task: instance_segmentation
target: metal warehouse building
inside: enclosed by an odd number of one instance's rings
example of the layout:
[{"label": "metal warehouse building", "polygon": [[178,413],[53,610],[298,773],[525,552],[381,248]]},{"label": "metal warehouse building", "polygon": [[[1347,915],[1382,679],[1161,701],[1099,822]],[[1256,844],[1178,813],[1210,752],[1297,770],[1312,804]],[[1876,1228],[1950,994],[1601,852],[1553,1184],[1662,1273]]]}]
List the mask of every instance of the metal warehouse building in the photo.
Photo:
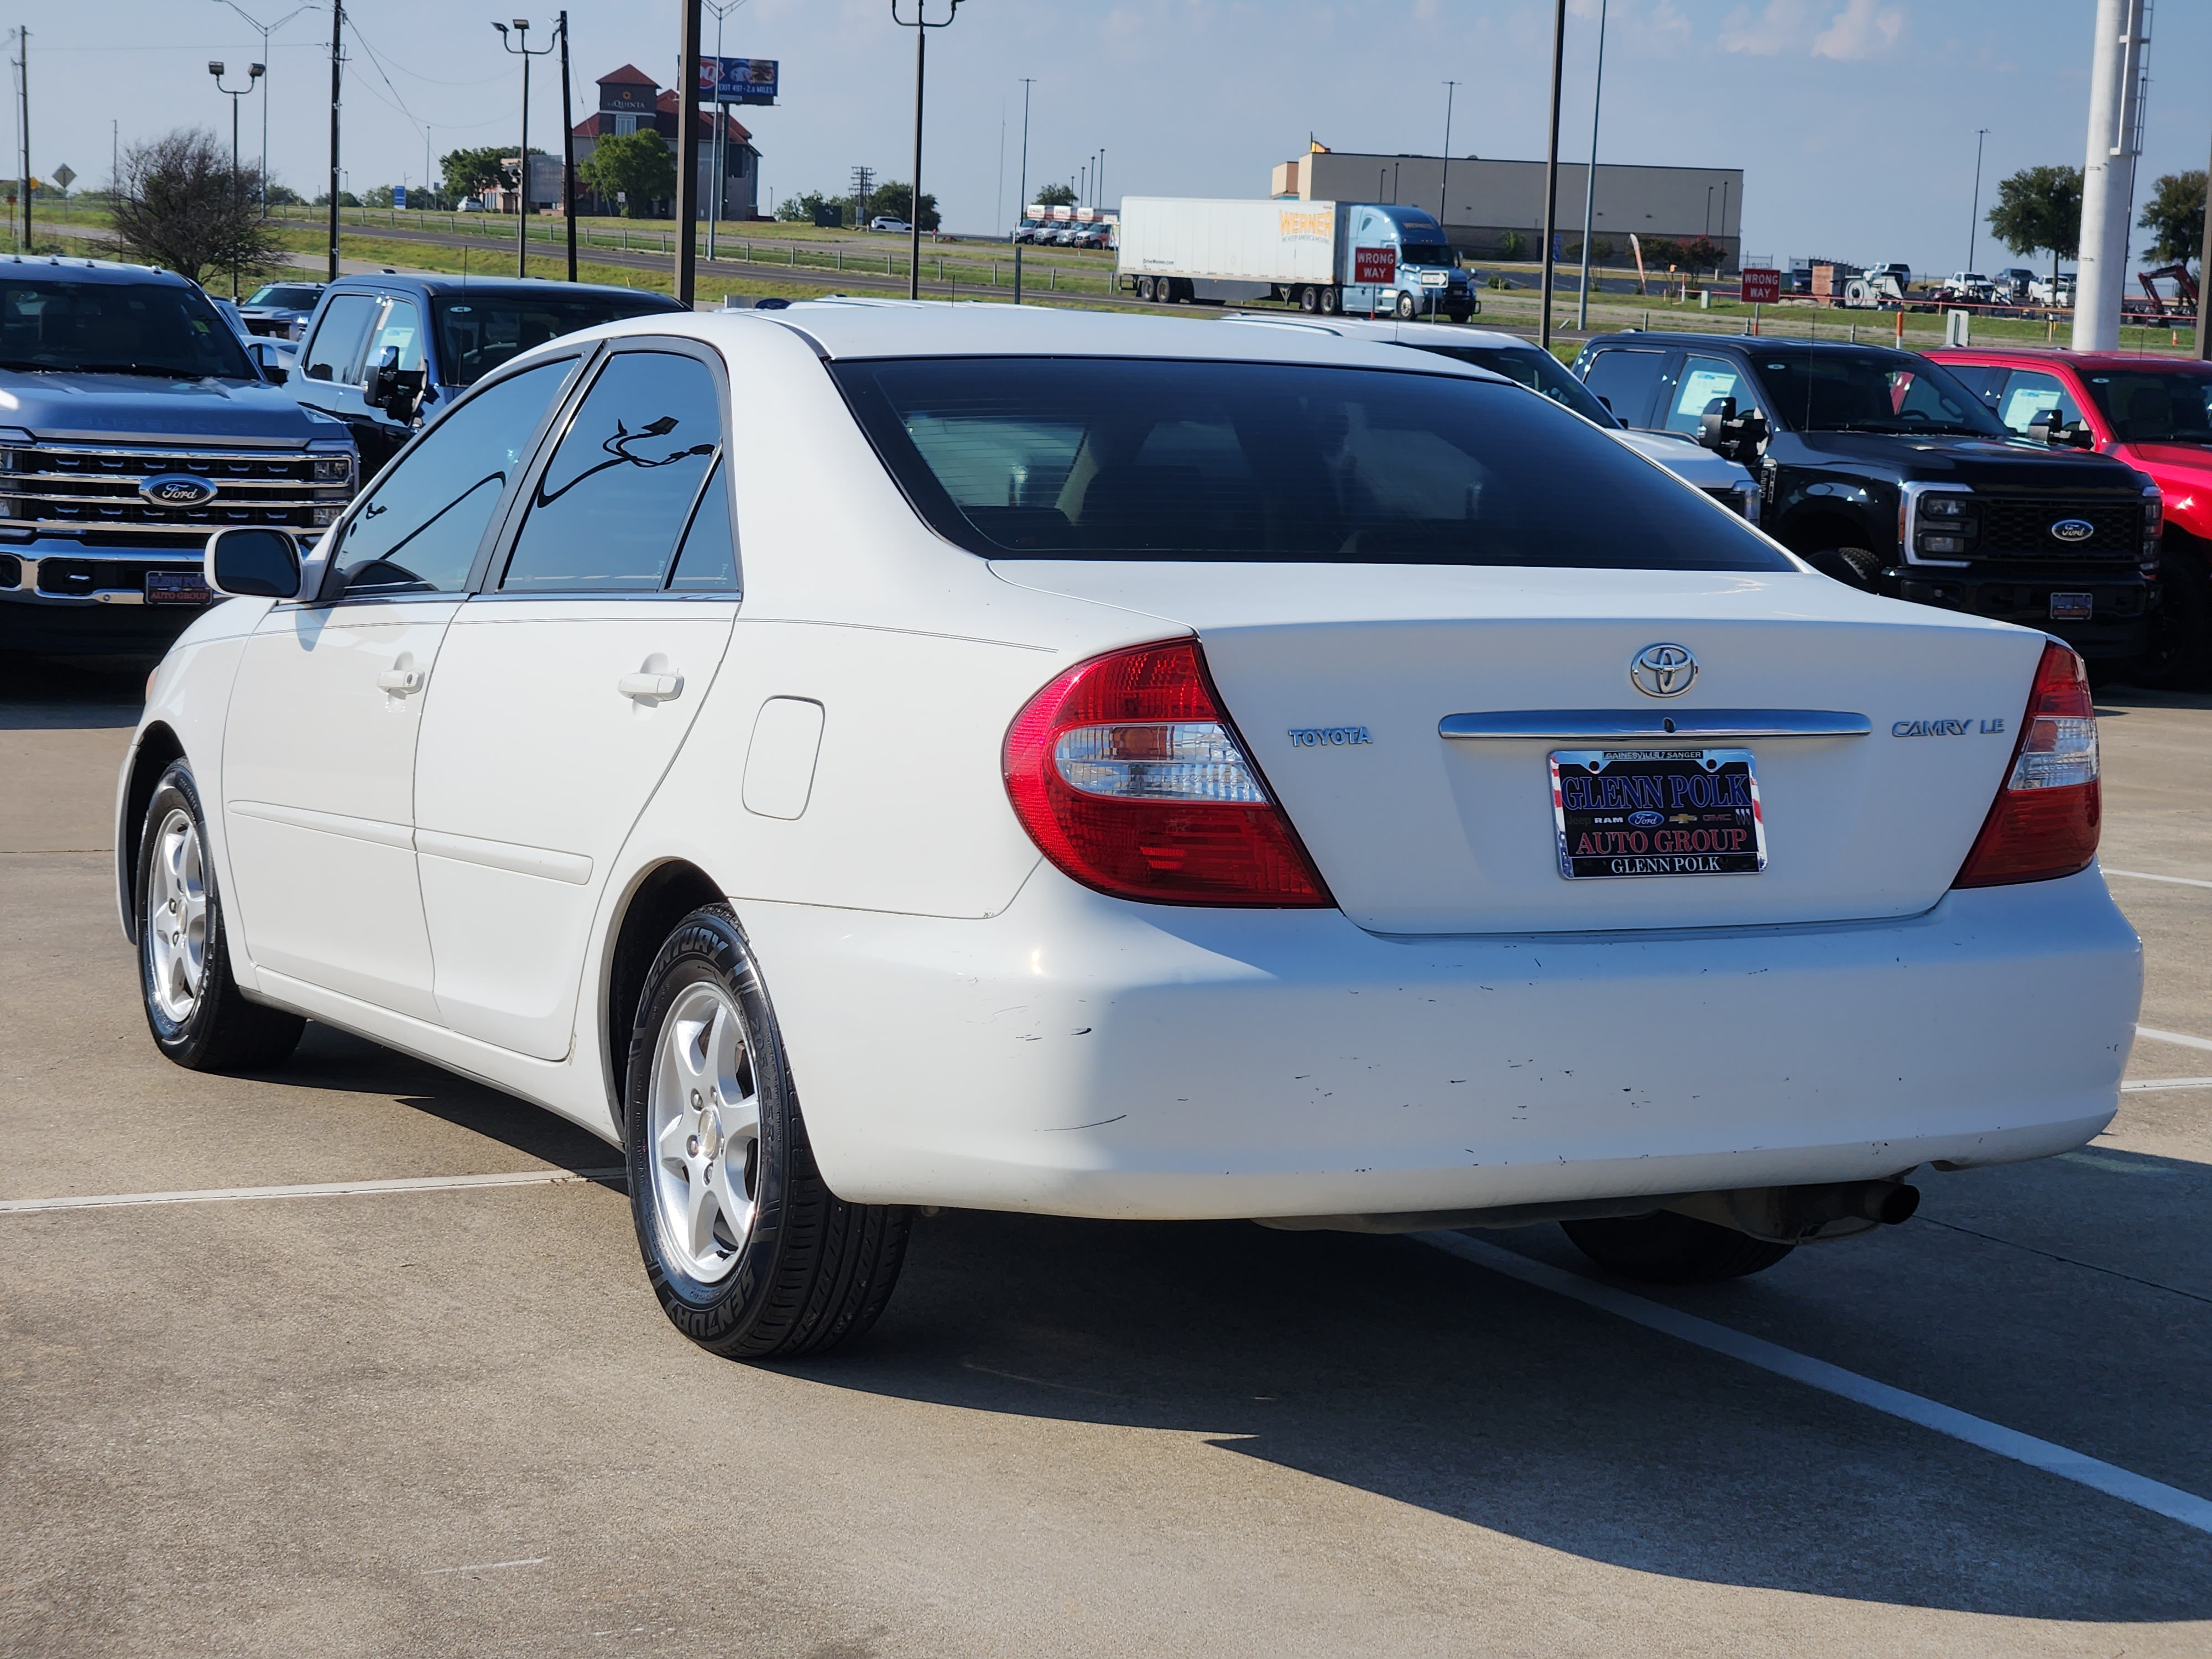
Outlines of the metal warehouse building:
[{"label": "metal warehouse building", "polygon": [[[1480,258],[1512,257],[1512,235],[1528,258],[1538,257],[1544,217],[1544,162],[1340,152],[1317,149],[1273,168],[1272,195],[1304,199],[1386,202],[1419,206],[1439,216],[1455,247]],[[1629,261],[1628,234],[1688,241],[1703,234],[1724,249],[1731,269],[1740,258],[1743,173],[1742,169],[1599,164],[1592,243],[1595,258],[1617,264]],[[1557,224],[1563,256],[1578,256],[1588,164],[1562,161],[1559,172]]]}]

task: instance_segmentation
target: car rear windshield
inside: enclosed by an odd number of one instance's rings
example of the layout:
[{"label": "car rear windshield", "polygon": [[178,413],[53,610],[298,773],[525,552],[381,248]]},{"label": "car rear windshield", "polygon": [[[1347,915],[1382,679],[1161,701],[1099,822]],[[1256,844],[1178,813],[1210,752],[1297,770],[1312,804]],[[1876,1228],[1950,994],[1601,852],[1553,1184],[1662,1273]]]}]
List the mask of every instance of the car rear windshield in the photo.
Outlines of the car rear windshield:
[{"label": "car rear windshield", "polygon": [[1909,353],[1765,344],[1750,357],[1770,401],[1763,413],[1784,428],[1799,431],[1853,431],[1911,434],[1972,434],[2007,440],[2014,435],[1976,396],[1942,368]]},{"label": "car rear windshield", "polygon": [[1552,354],[1534,347],[1478,347],[1423,344],[1416,348],[1492,371],[1538,392],[1602,427],[1618,429],[1621,424],[1598,398],[1562,366]]},{"label": "car rear windshield", "polygon": [[64,276],[21,277],[0,277],[0,368],[33,372],[121,373],[164,379],[258,380],[234,331],[198,289],[179,283],[71,281]]},{"label": "car rear windshield", "polygon": [[2136,444],[2212,444],[2212,373],[2148,369],[2082,372],[2088,392],[2120,442]]},{"label": "car rear windshield", "polygon": [[1779,571],[1790,562],[1735,518],[1568,412],[1514,386],[1455,374],[1297,365],[1154,360],[996,356],[848,362],[831,370],[886,465],[925,520],[954,544],[988,558],[1226,561]]},{"label": "car rear windshield", "polygon": [[309,311],[314,309],[321,290],[315,286],[277,284],[268,284],[257,290],[246,302],[252,306]]},{"label": "car rear windshield", "polygon": [[488,292],[440,297],[433,301],[433,312],[446,380],[459,386],[471,384],[524,351],[555,337],[612,321],[673,309],[667,301],[648,295],[637,296],[576,295],[550,291],[544,295]]}]

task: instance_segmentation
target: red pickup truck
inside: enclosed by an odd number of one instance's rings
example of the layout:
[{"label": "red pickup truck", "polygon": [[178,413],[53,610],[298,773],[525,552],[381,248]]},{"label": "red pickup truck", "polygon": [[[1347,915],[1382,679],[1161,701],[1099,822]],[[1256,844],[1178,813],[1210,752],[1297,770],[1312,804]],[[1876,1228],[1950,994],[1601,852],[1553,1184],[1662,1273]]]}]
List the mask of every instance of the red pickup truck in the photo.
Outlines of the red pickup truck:
[{"label": "red pickup truck", "polygon": [[2212,690],[2212,363],[2171,357],[2019,349],[1946,349],[1928,353],[1984,398],[2000,420],[2024,437],[2104,452],[2126,462],[2154,480],[2164,496],[2165,526],[2160,568],[2160,598],[2146,659],[2130,678],[2172,690]]}]

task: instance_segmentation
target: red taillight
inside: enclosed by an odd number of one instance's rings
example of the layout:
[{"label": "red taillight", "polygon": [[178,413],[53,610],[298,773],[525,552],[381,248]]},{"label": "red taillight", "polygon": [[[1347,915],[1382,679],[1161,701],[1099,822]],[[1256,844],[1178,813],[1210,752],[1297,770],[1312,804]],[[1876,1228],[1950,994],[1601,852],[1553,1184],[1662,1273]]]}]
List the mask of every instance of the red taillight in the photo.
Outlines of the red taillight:
[{"label": "red taillight", "polygon": [[1218,708],[1195,641],[1182,640],[1128,648],[1076,665],[1031,698],[1009,728],[1003,750],[1003,775],[1016,815],[1045,856],[1074,879],[1109,894],[1161,902],[1255,906],[1327,906],[1334,902]]},{"label": "red taillight", "polygon": [[1954,885],[1960,888],[2013,884],[2066,876],[2087,867],[2098,850],[2101,817],[2098,744],[2091,692],[2081,660],[2069,647],[2048,642],[2041,658],[2007,779]]}]

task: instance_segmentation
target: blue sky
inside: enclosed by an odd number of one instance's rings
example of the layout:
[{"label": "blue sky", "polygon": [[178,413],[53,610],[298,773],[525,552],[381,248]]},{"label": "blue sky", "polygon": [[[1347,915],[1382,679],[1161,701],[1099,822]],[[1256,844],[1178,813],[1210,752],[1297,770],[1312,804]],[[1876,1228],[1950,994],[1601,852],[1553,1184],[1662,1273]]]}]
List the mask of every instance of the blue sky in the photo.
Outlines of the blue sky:
[{"label": "blue sky", "polygon": [[[953,27],[932,33],[925,179],[956,229],[988,229],[1014,203],[1024,76],[1033,76],[1030,179],[1067,178],[1103,145],[1107,194],[1264,195],[1271,165],[1303,149],[1309,131],[1336,149],[1434,153],[1443,140],[1446,79],[1457,79],[1452,151],[1516,158],[1543,154],[1552,6],[1542,0],[1411,0],[1330,4],[1294,0],[966,0]],[[1982,194],[2015,167],[2082,161],[2094,0],[1610,0],[1601,159],[1744,167],[1748,251],[1887,259],[1948,272],[1966,259],[1976,129],[1989,128]],[[77,0],[30,14],[34,173],[69,162],[88,184],[107,175],[112,120],[125,145],[185,123],[226,130],[228,116],[204,67],[215,56],[242,66],[259,41],[221,0]],[[855,162],[901,179],[911,170],[913,34],[891,26],[889,0],[745,0],[724,25],[726,52],[782,60],[783,106],[750,112],[771,191],[842,188]],[[422,177],[426,121],[435,149],[514,141],[520,78],[488,22],[451,0],[360,0],[350,12],[369,48],[349,67],[346,165],[350,189]],[[2205,166],[2212,131],[2212,3],[2172,0],[2157,8],[2142,194],[2158,173]],[[312,10],[286,24],[271,54],[271,167],[278,178],[313,195],[326,167],[328,13]],[[597,76],[628,60],[667,82],[675,54],[675,0],[570,0],[580,114]],[[1599,0],[1571,0],[1562,150],[1586,155]],[[542,69],[532,75],[532,142],[556,140],[557,89]],[[283,15],[296,0],[240,0],[264,21]],[[539,22],[538,0],[500,0]],[[258,145],[257,113],[247,104],[246,149]],[[1983,234],[1977,263],[2004,264]]]}]

